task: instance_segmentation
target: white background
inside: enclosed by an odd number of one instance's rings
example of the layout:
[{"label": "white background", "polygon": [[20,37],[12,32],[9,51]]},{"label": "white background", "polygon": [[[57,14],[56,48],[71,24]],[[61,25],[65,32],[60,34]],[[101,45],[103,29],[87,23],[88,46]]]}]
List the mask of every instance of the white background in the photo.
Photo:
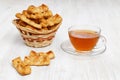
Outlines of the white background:
[{"label": "white background", "polygon": [[[0,0],[0,80],[120,80],[120,0]],[[25,45],[18,31],[14,25],[13,26],[12,21],[15,17],[16,12],[20,12],[24,9],[25,9],[30,5],[34,5],[38,6],[42,4],[43,3],[47,4],[54,14],[57,13],[61,15],[63,19],[63,22],[56,34],[55,38],[53,42],[50,46],[43,48],[32,48]],[[96,56],[89,56],[87,57],[69,55],[61,50],[60,45],[63,41],[68,39],[67,31],[68,27],[75,24],[86,25],[95,25],[99,26],[103,30],[101,34],[105,36],[107,40],[107,50],[103,54]],[[24,76],[19,75],[12,66],[11,64],[11,60],[16,57],[19,56],[23,57],[24,56],[29,54],[30,50],[34,50],[39,52],[42,51],[54,50],[56,57],[53,61],[52,59],[50,66],[34,67],[32,67],[32,72],[30,75]]]}]

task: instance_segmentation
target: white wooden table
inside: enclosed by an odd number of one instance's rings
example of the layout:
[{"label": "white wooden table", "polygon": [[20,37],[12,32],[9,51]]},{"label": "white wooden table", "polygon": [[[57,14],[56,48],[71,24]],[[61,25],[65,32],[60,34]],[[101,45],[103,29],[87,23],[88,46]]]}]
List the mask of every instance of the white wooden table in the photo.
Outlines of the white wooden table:
[{"label": "white wooden table", "polygon": [[[0,0],[0,80],[120,80],[120,0]],[[53,42],[50,46],[43,48],[35,48],[27,47],[23,42],[16,28],[12,23],[12,21],[15,17],[15,13],[19,12],[24,9],[25,9],[30,5],[32,4],[37,6],[42,4],[43,3],[44,3],[48,5],[51,10],[55,13],[59,13],[63,18],[63,22],[61,26],[57,32],[55,38]],[[103,54],[96,56],[91,56],[85,57],[79,56],[75,56],[65,53],[60,47],[60,45],[63,41],[68,39],[67,31],[68,27],[69,27],[74,24],[97,25],[101,27],[102,31],[102,33],[107,39],[107,50]],[[20,76],[11,65],[11,60],[16,57],[19,56],[23,57],[24,56],[29,54],[30,50],[40,51],[44,51],[53,50],[55,53],[56,57],[53,61],[52,59],[50,66],[36,67],[32,67],[32,72],[30,75],[26,76]]]}]

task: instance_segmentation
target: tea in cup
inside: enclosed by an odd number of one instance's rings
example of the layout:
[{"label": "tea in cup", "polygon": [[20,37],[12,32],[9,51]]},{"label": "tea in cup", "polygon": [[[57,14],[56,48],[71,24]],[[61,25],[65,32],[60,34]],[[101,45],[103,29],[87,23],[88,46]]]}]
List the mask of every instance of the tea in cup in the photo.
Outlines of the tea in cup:
[{"label": "tea in cup", "polygon": [[103,53],[106,49],[106,39],[105,37],[101,35],[101,31],[100,27],[95,26],[83,25],[75,25],[73,26],[72,26],[68,28],[68,32],[69,40],[67,40],[63,42],[62,42],[61,46],[62,50],[68,53],[76,55],[82,55],[80,54],[85,55],[87,54],[91,55],[95,55]]},{"label": "tea in cup", "polygon": [[69,38],[72,45],[75,49],[77,52],[87,52],[93,50],[96,45],[98,41],[101,36],[100,34],[101,30],[99,27],[91,26],[73,26],[69,28],[68,31]]}]

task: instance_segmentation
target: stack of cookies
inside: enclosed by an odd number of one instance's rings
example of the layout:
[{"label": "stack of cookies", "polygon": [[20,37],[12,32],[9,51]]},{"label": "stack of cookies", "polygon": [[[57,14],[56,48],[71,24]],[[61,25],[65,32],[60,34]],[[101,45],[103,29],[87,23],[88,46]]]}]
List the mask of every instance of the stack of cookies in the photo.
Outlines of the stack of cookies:
[{"label": "stack of cookies", "polygon": [[29,46],[34,47],[42,47],[50,45],[52,42],[56,32],[60,26],[62,22],[62,17],[58,14],[52,15],[54,14],[50,11],[52,10],[49,10],[48,6],[45,5],[45,4],[41,4],[43,5],[37,7],[33,5],[30,5],[27,10],[23,10],[22,13],[16,13],[16,17],[18,18],[13,20],[13,24],[15,24],[17,28],[20,32],[22,37],[23,37],[24,42]]}]

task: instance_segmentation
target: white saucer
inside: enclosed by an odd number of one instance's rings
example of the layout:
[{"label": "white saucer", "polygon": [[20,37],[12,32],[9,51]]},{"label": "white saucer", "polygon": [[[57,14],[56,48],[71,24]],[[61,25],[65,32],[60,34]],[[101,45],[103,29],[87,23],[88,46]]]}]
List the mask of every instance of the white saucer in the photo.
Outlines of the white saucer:
[{"label": "white saucer", "polygon": [[84,52],[85,53],[81,52],[76,52],[76,51],[69,40],[64,41],[61,45],[61,47],[63,51],[73,55],[78,55],[76,56],[83,55],[93,55],[91,56],[101,54],[104,52],[105,52],[106,48],[105,42],[102,38],[100,39],[99,40],[96,46],[92,51]]}]

